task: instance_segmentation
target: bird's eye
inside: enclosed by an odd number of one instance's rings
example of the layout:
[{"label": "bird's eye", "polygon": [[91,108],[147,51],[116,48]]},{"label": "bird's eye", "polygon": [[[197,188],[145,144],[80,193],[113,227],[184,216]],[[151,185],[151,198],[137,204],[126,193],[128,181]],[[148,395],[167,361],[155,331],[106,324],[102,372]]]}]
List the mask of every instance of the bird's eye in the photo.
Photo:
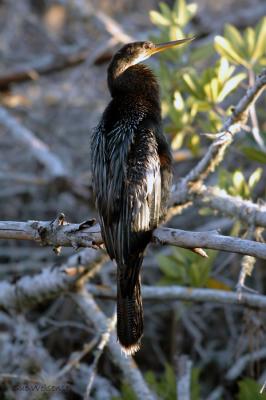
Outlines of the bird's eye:
[{"label": "bird's eye", "polygon": [[146,42],[144,44],[144,49],[149,49],[150,47],[150,43]]}]

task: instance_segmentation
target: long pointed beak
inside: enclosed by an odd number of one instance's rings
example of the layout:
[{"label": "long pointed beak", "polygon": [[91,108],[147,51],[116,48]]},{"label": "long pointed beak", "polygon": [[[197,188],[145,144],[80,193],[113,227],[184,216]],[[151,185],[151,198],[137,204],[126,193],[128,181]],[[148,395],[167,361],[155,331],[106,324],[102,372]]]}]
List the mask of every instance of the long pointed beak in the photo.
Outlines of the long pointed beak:
[{"label": "long pointed beak", "polygon": [[156,44],[154,48],[150,49],[150,55],[166,50],[166,49],[181,45],[185,43],[186,43],[190,42],[196,38],[196,36],[192,36],[194,37],[190,37],[178,40]]}]

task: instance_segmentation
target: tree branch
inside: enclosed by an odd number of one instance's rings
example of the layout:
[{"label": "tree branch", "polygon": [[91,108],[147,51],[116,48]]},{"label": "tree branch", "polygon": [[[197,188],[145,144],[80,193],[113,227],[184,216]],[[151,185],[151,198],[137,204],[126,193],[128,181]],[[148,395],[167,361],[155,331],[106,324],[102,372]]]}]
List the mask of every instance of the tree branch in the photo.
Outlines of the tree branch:
[{"label": "tree branch", "polygon": [[[178,300],[196,302],[213,302],[223,304],[229,304],[242,305],[246,307],[261,309],[266,309],[266,296],[255,294],[250,294],[244,293],[240,299],[237,293],[229,291],[206,289],[189,288],[180,286],[174,286],[174,285],[166,287],[148,286],[142,285],[142,296],[144,300],[151,301],[174,301]],[[108,288],[91,284],[86,285],[90,293],[95,296],[102,297],[100,298],[116,299],[116,289],[114,286]]]},{"label": "tree branch", "polygon": [[7,310],[21,310],[29,308],[47,301],[58,296],[63,293],[76,288],[81,284],[83,279],[87,278],[98,270],[107,257],[104,253],[91,249],[87,249],[70,257],[66,263],[59,267],[42,269],[42,272],[31,277],[26,275],[13,284],[6,281],[0,282],[0,308]]},{"label": "tree branch", "polygon": [[236,217],[247,224],[253,226],[257,226],[266,227],[266,206],[256,204],[248,200],[245,200],[239,197],[231,196],[224,191],[216,187],[207,187],[204,185],[202,185],[195,197],[196,202],[199,202],[200,205],[214,209],[231,216]]},{"label": "tree branch", "polygon": [[[95,247],[103,245],[99,224],[95,224],[95,220],[87,221],[80,224],[72,224],[66,223],[62,214],[52,222],[46,221],[30,221],[26,222],[6,221],[0,221],[0,239],[32,240],[45,245],[50,245],[56,248],[62,246],[78,248],[81,247]],[[237,253],[256,257],[266,259],[266,244],[248,240],[227,236],[219,235],[216,231],[206,232],[193,232],[176,229],[166,228],[158,228],[153,231],[152,242],[159,243],[164,245],[168,244],[192,250],[200,248],[205,248]]]}]

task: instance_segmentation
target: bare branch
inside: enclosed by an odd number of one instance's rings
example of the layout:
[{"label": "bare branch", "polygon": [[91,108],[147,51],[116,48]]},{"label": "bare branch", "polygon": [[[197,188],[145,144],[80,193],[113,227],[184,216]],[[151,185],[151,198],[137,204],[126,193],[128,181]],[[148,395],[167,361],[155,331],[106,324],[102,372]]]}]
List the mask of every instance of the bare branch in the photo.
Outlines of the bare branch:
[{"label": "bare branch", "polygon": [[91,249],[87,249],[74,255],[68,259],[66,263],[59,267],[43,269],[41,273],[33,276],[25,276],[20,279],[14,284],[4,281],[0,283],[0,308],[8,310],[20,310],[29,308],[37,304],[40,304],[61,294],[74,289],[81,285],[83,279],[87,278],[98,270],[107,257],[104,253]]},{"label": "bare branch", "polygon": [[266,259],[266,244],[260,243],[253,241],[227,236],[220,235],[216,232],[193,232],[167,228],[158,228],[153,233],[153,240],[163,244],[168,244],[191,249],[199,247],[237,253],[242,254],[246,254],[264,259]]},{"label": "bare branch", "polygon": [[242,198],[228,195],[225,191],[220,189],[217,187],[207,187],[203,185],[197,193],[195,198],[197,202],[204,206],[220,211],[220,212],[237,218],[249,225],[256,226],[266,227],[266,205],[261,205],[255,204],[248,200],[243,200]]},{"label": "bare branch", "polygon": [[97,347],[97,348],[92,366],[91,365],[91,370],[86,390],[85,399],[85,400],[89,400],[91,391],[96,375],[96,371],[99,360],[103,352],[109,341],[111,332],[113,331],[116,325],[117,319],[116,311],[113,316],[108,322],[106,331],[101,335],[101,339]]},{"label": "bare branch", "polygon": [[[142,296],[144,300],[151,301],[174,301],[179,300],[197,302],[216,302],[222,304],[231,304],[242,305],[248,307],[252,307],[260,309],[266,309],[266,296],[255,294],[251,294],[243,293],[242,297],[239,299],[238,294],[230,291],[226,291],[209,289],[195,289],[178,286],[161,287],[153,286],[148,286],[142,285]],[[115,287],[107,288],[95,285],[88,284],[88,289],[91,294],[103,298],[116,299],[116,291]]]},{"label": "bare branch", "polygon": [[[62,246],[72,247],[76,248],[83,247],[93,247],[102,245],[102,241],[99,224],[94,224],[95,220],[88,221],[80,224],[71,224],[64,222],[57,225],[56,220],[51,222],[47,221],[30,221],[26,222],[6,221],[0,221],[0,239],[32,240],[40,243],[44,245],[51,245],[56,248]],[[256,257],[266,259],[266,244],[261,243],[250,240],[246,240],[238,238],[220,235],[216,232],[193,232],[176,229],[166,228],[159,228],[153,231],[152,242],[159,243],[165,245],[167,244],[189,249],[194,249],[205,248],[237,253]]]},{"label": "bare branch", "polygon": [[177,398],[179,399],[186,400],[190,400],[190,393],[191,375],[192,361],[188,359],[187,355],[182,355],[178,357],[177,364],[178,373],[177,374]]},{"label": "bare branch", "polygon": [[231,380],[235,380],[238,376],[242,374],[243,371],[250,362],[253,362],[262,359],[266,358],[266,347],[263,348],[257,351],[247,354],[246,354],[238,359],[234,365],[230,368],[226,375],[226,379]]}]

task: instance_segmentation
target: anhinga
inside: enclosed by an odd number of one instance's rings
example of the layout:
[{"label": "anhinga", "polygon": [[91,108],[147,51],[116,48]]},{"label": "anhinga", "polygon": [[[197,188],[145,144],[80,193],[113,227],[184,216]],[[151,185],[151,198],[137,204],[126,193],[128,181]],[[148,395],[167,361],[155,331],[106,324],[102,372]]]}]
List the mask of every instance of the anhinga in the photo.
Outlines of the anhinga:
[{"label": "anhinga", "polygon": [[125,353],[132,354],[139,349],[141,337],[143,333],[143,313],[140,282],[140,269],[142,264],[144,251],[151,238],[152,231],[162,220],[165,214],[172,180],[171,161],[171,153],[162,129],[159,85],[152,71],[145,65],[139,63],[157,52],[191,41],[192,37],[160,44],[154,44],[148,41],[131,43],[124,46],[114,55],[108,68],[108,85],[112,98],[92,136],[92,165],[94,190],[103,240],[110,258],[117,262],[117,332],[119,341]]}]

